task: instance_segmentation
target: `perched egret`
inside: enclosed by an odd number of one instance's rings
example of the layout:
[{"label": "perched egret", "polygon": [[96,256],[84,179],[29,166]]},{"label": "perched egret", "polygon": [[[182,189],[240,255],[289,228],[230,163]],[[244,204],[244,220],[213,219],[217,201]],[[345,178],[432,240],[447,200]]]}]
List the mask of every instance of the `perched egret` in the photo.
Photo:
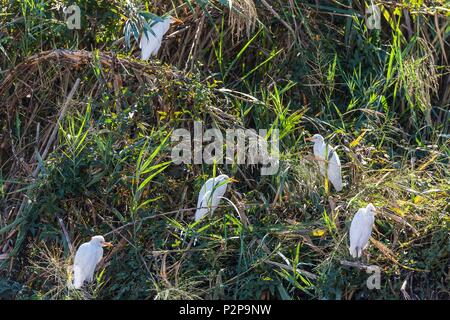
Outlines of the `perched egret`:
[{"label": "perched egret", "polygon": [[349,233],[350,237],[350,244],[349,251],[353,258],[357,258],[361,257],[364,249],[367,248],[373,225],[374,221],[374,216],[376,212],[376,208],[371,203],[365,208],[360,208],[354,216],[351,224]]},{"label": "perched egret", "polygon": [[78,249],[75,256],[73,268],[74,274],[74,282],[73,284],[76,289],[80,289],[85,281],[92,282],[94,273],[96,266],[102,258],[103,254],[103,247],[112,246],[112,243],[106,242],[103,236],[97,235],[99,236],[93,236],[90,241],[82,244]]},{"label": "perched egret", "polygon": [[325,169],[327,166],[327,175],[328,179],[332,184],[337,192],[341,191],[343,187],[341,172],[341,164],[337,153],[332,146],[324,142],[324,138],[319,134],[316,134],[310,138],[308,138],[305,140],[314,142],[314,148],[313,146],[314,155],[319,164],[320,173],[324,176],[326,171]]},{"label": "perched egret", "polygon": [[195,221],[199,220],[205,215],[209,212],[212,214],[219,204],[221,199],[225,193],[229,182],[237,181],[233,179],[224,174],[214,177],[209,179],[205,182],[200,191],[198,200],[197,205],[197,209],[195,215]]},{"label": "perched egret", "polygon": [[141,37],[139,46],[141,50],[141,60],[148,60],[151,56],[155,56],[158,52],[161,45],[162,39],[169,29],[172,23],[177,24],[182,23],[182,21],[178,19],[171,16],[165,17],[163,21],[157,22],[151,25],[151,30],[147,31],[143,31]]}]

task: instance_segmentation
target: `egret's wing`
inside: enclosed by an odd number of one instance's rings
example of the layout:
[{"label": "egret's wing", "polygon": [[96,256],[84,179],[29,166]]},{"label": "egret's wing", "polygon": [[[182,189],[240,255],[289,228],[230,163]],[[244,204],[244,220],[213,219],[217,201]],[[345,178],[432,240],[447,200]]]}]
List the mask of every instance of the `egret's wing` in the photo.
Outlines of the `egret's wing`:
[{"label": "egret's wing", "polygon": [[82,286],[86,278],[83,271],[81,267],[77,266],[74,265],[73,270],[74,279],[73,281],[73,285],[75,289],[80,289]]},{"label": "egret's wing", "polygon": [[170,27],[171,19],[169,18],[167,18],[162,21],[156,23],[152,26],[152,30],[155,34],[156,38],[161,42],[163,37],[168,31]]},{"label": "egret's wing", "polygon": [[74,287],[78,289],[82,286],[87,277],[89,266],[90,257],[91,253],[91,247],[89,243],[83,243],[78,249],[75,256],[73,269],[74,273]]},{"label": "egret's wing", "polygon": [[156,46],[158,46],[158,42],[155,36],[149,31],[145,32],[146,31],[143,31],[141,37],[140,43],[141,53],[141,59],[144,60],[148,60],[154,51]]},{"label": "egret's wing", "polygon": [[91,281],[97,264],[100,260],[103,253],[103,249],[92,246],[90,243],[83,243],[79,248],[76,253],[74,261],[74,286],[80,288],[85,280]]},{"label": "egret's wing", "polygon": [[365,211],[365,209],[364,208],[360,208],[355,214],[351,223],[350,230],[350,242],[355,242],[353,241],[359,238],[360,231],[363,223],[363,215]]},{"label": "egret's wing", "polygon": [[94,275],[97,264],[99,263],[103,256],[103,248],[101,247],[96,247],[94,253],[95,257],[93,258],[95,262],[95,264],[91,264],[91,270],[90,268],[87,280],[90,281],[94,280],[93,279],[93,275]]},{"label": "egret's wing", "polygon": [[361,251],[360,239],[364,225],[364,217],[363,217],[365,210],[364,208],[360,208],[354,216],[352,221],[351,224],[349,232],[350,240],[350,254],[355,258],[359,256],[359,252]]},{"label": "egret's wing", "polygon": [[92,254],[92,246],[88,243],[83,243],[78,249],[75,255],[74,261],[74,265],[82,266],[86,265],[87,262],[89,262],[89,259]]},{"label": "egret's wing", "polygon": [[199,196],[195,218],[196,222],[198,220],[210,211],[212,214],[220,203],[221,198],[225,194],[228,182],[220,182],[217,177],[208,179],[202,187],[200,191]]},{"label": "egret's wing", "polygon": [[212,181],[209,181],[212,179],[210,179],[204,183],[199,193],[197,205],[197,208],[200,208],[201,206],[201,204],[204,199],[206,192],[210,189],[212,189],[208,186],[211,184],[212,186]]},{"label": "egret's wing", "polygon": [[213,178],[209,178],[203,185],[199,193],[197,205],[197,209],[195,215],[195,221],[197,221],[203,217],[209,210],[207,207],[208,205],[208,201],[213,185]]},{"label": "egret's wing", "polygon": [[203,185],[200,191],[198,200],[197,207],[198,209],[200,206],[200,202],[204,200],[203,199],[205,196],[207,192],[212,192],[215,186],[219,184],[217,177],[215,178],[211,178],[206,181]]},{"label": "egret's wing", "polygon": [[328,178],[331,182],[336,190],[337,192],[341,191],[343,187],[341,169],[341,165],[340,160],[336,151],[330,146],[329,145],[330,152],[329,150],[328,165]]},{"label": "egret's wing", "polygon": [[140,48],[142,49],[141,54],[141,59],[146,60],[153,56],[157,54],[161,46],[163,36],[166,34],[170,27],[170,19],[166,19],[151,25],[151,31],[143,32],[140,43]]},{"label": "egret's wing", "polygon": [[220,183],[216,183],[216,184],[212,192],[210,202],[211,209],[211,213],[216,209],[225,193],[227,188],[227,182],[222,182]]},{"label": "egret's wing", "polygon": [[362,249],[365,249],[368,245],[371,234],[374,221],[374,217],[373,215],[369,215],[365,214],[363,218],[363,227],[360,236],[359,242],[361,246]]},{"label": "egret's wing", "polygon": [[158,42],[157,40],[154,46],[153,50],[151,54],[152,56],[156,56],[161,46],[161,42],[162,42],[160,39]]},{"label": "egret's wing", "polygon": [[97,247],[96,256],[96,266],[99,263],[103,256],[103,248],[99,247],[98,249]]},{"label": "egret's wing", "polygon": [[200,220],[203,216],[207,214],[209,210],[208,206],[208,202],[210,197],[211,191],[206,191],[203,195],[201,199],[199,196],[199,200],[197,205],[197,209],[195,215],[195,221],[196,221]]}]

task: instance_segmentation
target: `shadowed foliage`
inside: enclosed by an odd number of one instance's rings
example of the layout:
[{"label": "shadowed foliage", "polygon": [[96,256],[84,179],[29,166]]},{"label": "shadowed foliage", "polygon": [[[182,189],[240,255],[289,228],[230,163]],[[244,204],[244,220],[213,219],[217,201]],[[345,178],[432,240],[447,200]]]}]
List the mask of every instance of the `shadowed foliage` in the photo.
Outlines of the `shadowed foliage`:
[{"label": "shadowed foliage", "polygon": [[[371,1],[236,0],[80,1],[82,30],[68,30],[64,20],[62,1],[0,1],[0,298],[18,299],[448,299],[449,225],[450,174],[449,169],[450,140],[449,5],[444,1],[372,1],[381,7],[381,30],[368,29],[363,15]],[[206,128],[280,129],[280,169],[276,175],[262,177],[259,166],[220,164],[172,164],[170,134],[179,127],[193,132],[194,121],[201,121]],[[77,246],[99,233],[116,246],[106,251],[96,273],[96,281],[78,291],[70,289],[73,256]],[[312,157],[312,145],[303,139],[319,132],[336,148],[343,164],[344,190],[338,194],[328,189]],[[367,255],[361,263],[352,260],[348,251],[348,229],[354,213],[371,201],[379,209]],[[222,172],[237,178],[225,195],[235,206],[224,200],[212,216],[194,223],[197,194],[205,180]],[[184,22],[168,31],[156,59],[140,62],[138,43],[141,32],[156,18],[170,13]],[[368,265],[381,268],[381,289],[371,290],[366,287]]]}]

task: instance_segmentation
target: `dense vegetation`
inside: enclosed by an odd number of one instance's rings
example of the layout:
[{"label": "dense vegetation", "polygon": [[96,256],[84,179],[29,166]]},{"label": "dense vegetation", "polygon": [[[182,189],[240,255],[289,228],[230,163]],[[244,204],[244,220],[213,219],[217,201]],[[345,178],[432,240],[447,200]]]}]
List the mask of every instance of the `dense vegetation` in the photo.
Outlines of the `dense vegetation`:
[{"label": "dense vegetation", "polygon": [[[0,0],[0,298],[27,299],[74,299],[79,298],[134,299],[448,299],[450,199],[450,48],[449,1],[376,1],[382,12],[381,29],[368,29],[363,14],[370,1],[229,0],[80,1],[82,30],[69,30],[65,24],[62,0]],[[175,165],[169,161],[173,144],[169,137],[174,128],[192,129],[194,120],[202,121],[205,127],[229,128],[280,129],[280,169],[276,175],[261,176],[258,166],[234,165]],[[102,234],[116,246],[106,251],[93,284],[80,291],[69,290],[74,249],[95,234]],[[343,163],[345,188],[340,194],[328,189],[311,158],[312,145],[304,139],[319,132],[335,145]],[[379,210],[367,256],[363,262],[354,262],[348,251],[348,227],[355,211],[371,201]],[[194,224],[193,218],[199,189],[206,179],[221,172],[237,178],[226,195],[237,208],[224,201],[213,216]],[[169,30],[156,60],[139,61],[138,39],[146,20],[167,14],[179,17],[184,23]],[[381,267],[381,289],[366,288],[367,264]]]}]

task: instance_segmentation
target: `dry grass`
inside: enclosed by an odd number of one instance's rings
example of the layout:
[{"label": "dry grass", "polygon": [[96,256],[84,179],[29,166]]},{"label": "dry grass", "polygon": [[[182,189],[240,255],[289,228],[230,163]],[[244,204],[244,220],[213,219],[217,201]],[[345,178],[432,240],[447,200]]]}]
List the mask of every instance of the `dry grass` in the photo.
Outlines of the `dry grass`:
[{"label": "dry grass", "polygon": [[[445,32],[445,7],[404,8],[401,16],[394,14],[397,5],[385,1],[384,29],[378,33],[367,32],[361,19],[365,3],[357,1],[351,7],[328,1],[318,8],[315,1],[234,1],[231,10],[213,2],[203,8],[180,1],[149,1],[149,12],[177,14],[185,23],[168,33],[158,60],[147,62],[135,60],[136,48],[125,48],[120,28],[140,7],[129,8],[119,1],[111,3],[122,15],[111,20],[91,20],[86,28],[91,32],[66,34],[50,21],[36,19],[28,7],[26,23],[22,24],[20,7],[8,7],[17,20],[11,25],[0,18],[0,33],[7,35],[0,48],[8,48],[8,58],[0,61],[0,162],[0,261],[1,285],[12,298],[53,299],[307,299],[448,299],[449,153],[449,101],[448,36]],[[278,127],[282,133],[280,170],[276,176],[260,176],[258,166],[169,165],[138,193],[135,187],[143,180],[137,160],[141,154],[146,160],[159,145],[161,149],[150,165],[155,166],[169,160],[171,144],[163,141],[174,127],[192,129],[194,119],[223,130],[236,127],[255,128]],[[104,234],[116,244],[114,250],[106,251],[95,282],[80,292],[69,289],[73,249],[94,234]],[[303,138],[319,131],[339,150],[346,184],[343,193],[328,192],[311,157],[311,147]],[[197,191],[214,170],[232,175],[239,180],[226,195],[239,209],[239,219],[233,207],[224,202],[215,215],[196,225],[193,221]],[[380,209],[365,262],[349,261],[347,232],[353,213],[370,201]],[[382,289],[369,291],[365,285],[367,265],[374,264],[382,269]],[[38,44],[26,34],[44,22],[55,29],[54,37],[37,33]],[[54,50],[55,42],[60,47],[77,47],[84,50]],[[109,12],[109,7],[96,3],[98,12]],[[148,199],[156,199],[148,205],[138,206]]]}]

